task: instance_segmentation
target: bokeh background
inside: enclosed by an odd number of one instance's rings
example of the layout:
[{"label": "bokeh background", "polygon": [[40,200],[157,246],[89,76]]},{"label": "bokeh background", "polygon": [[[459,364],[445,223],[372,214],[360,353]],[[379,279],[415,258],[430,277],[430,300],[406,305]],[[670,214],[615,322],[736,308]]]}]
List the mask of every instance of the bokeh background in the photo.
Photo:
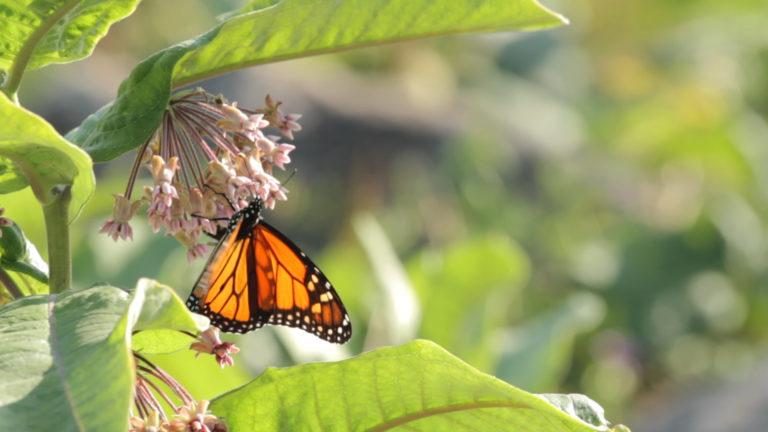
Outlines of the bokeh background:
[{"label": "bokeh background", "polygon": [[[209,92],[220,92],[244,106],[259,106],[267,92],[284,102],[288,111],[302,113],[305,130],[297,135],[289,199],[266,217],[312,255],[330,278],[351,312],[355,333],[352,342],[340,348],[291,329],[264,329],[236,340],[243,349],[234,368],[219,370],[210,357],[195,360],[189,351],[154,358],[202,397],[210,398],[248,380],[268,367],[344,358],[365,350],[418,337],[432,339],[478,368],[532,392],[585,392],[605,407],[609,418],[640,431],[758,431],[768,429],[768,204],[768,7],[763,1],[547,0],[546,4],[571,18],[571,26],[543,32],[444,37],[256,67],[201,83]],[[29,73],[23,84],[20,100],[65,133],[110,99],[136,62],[158,49],[205,31],[238,2],[145,1],[134,16],[116,25],[88,60]],[[73,228],[76,285],[105,282],[128,288],[141,276],[153,277],[187,295],[203,263],[186,261],[184,248],[171,239],[152,234],[144,220],[134,221],[135,241],[115,243],[96,232],[111,212],[112,194],[122,192],[134,154],[97,167],[98,191]],[[45,253],[43,222],[29,190],[3,198],[7,211]]]}]

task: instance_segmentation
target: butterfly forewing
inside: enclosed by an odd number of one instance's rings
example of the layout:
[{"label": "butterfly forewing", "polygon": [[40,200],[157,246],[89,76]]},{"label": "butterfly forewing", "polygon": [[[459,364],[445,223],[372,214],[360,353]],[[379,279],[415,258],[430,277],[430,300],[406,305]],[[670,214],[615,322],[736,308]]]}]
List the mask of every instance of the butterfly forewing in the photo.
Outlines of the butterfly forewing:
[{"label": "butterfly forewing", "polygon": [[238,240],[240,230],[247,228],[244,220],[240,219],[220,241],[212,254],[187,301],[187,305],[190,310],[207,316],[211,320],[211,324],[226,332],[244,333],[262,326],[267,322],[269,313],[251,307],[253,289],[250,275],[253,267],[253,251],[248,241]]},{"label": "butterfly forewing", "polygon": [[300,328],[330,342],[343,343],[351,337],[351,324],[343,304],[328,280],[316,266],[301,250],[279,231],[259,219],[257,210],[238,215],[232,222],[207,263],[187,302],[190,310],[206,315],[211,319],[211,323],[226,332],[244,333],[262,326],[266,323]]}]

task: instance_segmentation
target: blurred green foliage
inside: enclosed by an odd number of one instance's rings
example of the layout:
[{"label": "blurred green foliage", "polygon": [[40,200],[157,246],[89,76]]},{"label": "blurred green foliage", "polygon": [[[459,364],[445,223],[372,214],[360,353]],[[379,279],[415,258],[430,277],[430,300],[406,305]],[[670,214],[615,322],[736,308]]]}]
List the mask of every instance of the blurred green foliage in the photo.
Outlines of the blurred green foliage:
[{"label": "blurred green foliage", "polygon": [[[569,28],[533,34],[443,38],[261,67],[208,82],[205,86],[245,105],[259,101],[267,92],[285,101],[289,110],[304,113],[305,130],[298,136],[294,160],[300,171],[289,184],[290,200],[266,217],[315,257],[349,307],[355,332],[348,347],[329,346],[291,330],[264,329],[243,338],[238,371],[190,369],[182,379],[203,393],[217,384],[243,382],[268,366],[342,357],[408,336],[431,338],[479,368],[534,392],[577,392],[589,394],[619,421],[632,414],[638,400],[669,397],[694,382],[748,374],[763,353],[768,335],[768,150],[765,144],[768,133],[768,9],[762,1],[601,1],[551,4],[573,20]],[[163,2],[146,4],[130,24],[120,22],[91,59],[76,65],[31,73],[22,100],[65,131],[114,95],[115,86],[136,60],[157,48],[158,39],[180,40],[190,28],[204,28],[215,13],[202,3],[169,13]],[[155,277],[186,295],[203,263],[187,263],[181,246],[152,234],[145,222],[136,220],[134,242],[116,244],[96,232],[111,210],[110,194],[122,191],[131,157],[99,167],[97,193],[74,228],[75,281],[83,287],[98,281],[132,287],[139,276]],[[41,216],[24,210],[32,195],[26,190],[7,197],[8,214],[43,249]],[[53,73],[66,91],[67,111],[47,94],[35,92],[34,80],[49,80]],[[81,84],[86,67],[104,71],[88,85]],[[189,24],[176,31],[157,17]],[[404,275],[393,288],[382,274]],[[80,118],[71,114],[72,100],[82,103]],[[184,362],[156,360],[171,371]],[[354,228],[361,217],[379,228]],[[405,311],[395,293],[405,293]]]}]

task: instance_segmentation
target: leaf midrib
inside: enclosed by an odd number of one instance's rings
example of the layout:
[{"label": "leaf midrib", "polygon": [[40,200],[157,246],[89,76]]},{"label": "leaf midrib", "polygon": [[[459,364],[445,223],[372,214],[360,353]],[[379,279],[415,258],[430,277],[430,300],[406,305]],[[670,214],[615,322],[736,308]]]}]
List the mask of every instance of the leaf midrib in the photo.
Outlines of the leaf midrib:
[{"label": "leaf midrib", "polygon": [[456,404],[437,407],[410,413],[390,420],[368,429],[368,432],[378,432],[387,431],[399,426],[425,418],[447,413],[488,408],[506,408],[529,409],[532,407],[519,403],[507,401],[478,401],[475,402]]},{"label": "leaf midrib", "polygon": [[80,418],[73,399],[72,392],[66,377],[65,365],[58,345],[59,340],[57,331],[54,307],[58,295],[52,293],[49,298],[48,313],[48,317],[50,332],[50,341],[51,353],[53,360],[53,364],[59,377],[71,413],[79,431],[86,431],[85,426]]}]

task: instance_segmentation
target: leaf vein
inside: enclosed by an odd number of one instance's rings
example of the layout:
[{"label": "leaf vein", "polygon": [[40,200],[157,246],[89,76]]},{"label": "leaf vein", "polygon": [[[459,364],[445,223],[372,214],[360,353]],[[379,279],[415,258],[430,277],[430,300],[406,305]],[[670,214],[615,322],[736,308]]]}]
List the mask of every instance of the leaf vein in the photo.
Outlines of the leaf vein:
[{"label": "leaf vein", "polygon": [[475,401],[477,402],[464,403],[437,407],[415,412],[398,417],[368,429],[369,432],[378,432],[390,430],[403,425],[425,418],[448,413],[486,408],[504,408],[531,409],[527,405],[515,402],[505,401]]}]

